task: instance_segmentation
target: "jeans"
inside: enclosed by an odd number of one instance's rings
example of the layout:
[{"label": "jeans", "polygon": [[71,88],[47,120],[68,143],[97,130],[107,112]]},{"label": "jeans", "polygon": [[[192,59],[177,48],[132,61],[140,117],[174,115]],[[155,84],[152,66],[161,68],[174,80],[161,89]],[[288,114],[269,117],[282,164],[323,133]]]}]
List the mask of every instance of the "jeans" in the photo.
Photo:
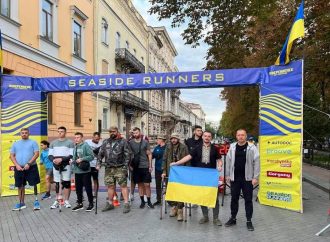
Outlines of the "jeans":
[{"label": "jeans", "polygon": [[83,187],[85,187],[89,203],[89,204],[93,204],[92,181],[91,183],[91,174],[89,171],[88,173],[76,174],[75,175],[76,192],[77,196],[77,201],[78,203],[82,203],[83,193]]},{"label": "jeans", "polygon": [[247,220],[250,221],[252,217],[253,211],[253,202],[252,204],[253,188],[252,181],[238,180],[236,181],[231,181],[231,196],[232,194],[231,201],[231,214],[232,218],[236,218],[237,212],[238,214],[239,203],[239,199],[241,191],[242,190],[245,202],[245,206],[246,216]]}]

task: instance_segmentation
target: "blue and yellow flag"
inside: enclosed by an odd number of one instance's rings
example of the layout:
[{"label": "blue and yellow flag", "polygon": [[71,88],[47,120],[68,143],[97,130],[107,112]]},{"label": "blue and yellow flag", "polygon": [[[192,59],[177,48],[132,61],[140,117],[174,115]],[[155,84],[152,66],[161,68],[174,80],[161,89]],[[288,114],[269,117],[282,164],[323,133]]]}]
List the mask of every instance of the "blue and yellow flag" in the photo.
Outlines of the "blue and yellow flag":
[{"label": "blue and yellow flag", "polygon": [[294,22],[291,28],[284,45],[278,58],[275,63],[275,65],[284,65],[290,62],[290,58],[289,57],[293,42],[293,41],[297,39],[297,38],[304,37],[304,1],[301,2],[298,12],[294,20]]},{"label": "blue and yellow flag", "polygon": [[165,200],[169,201],[173,201],[189,203],[210,207],[214,208],[215,207],[218,190],[218,183],[219,175],[217,169],[201,168],[190,167],[180,166],[173,166],[170,170],[170,174],[166,193]]},{"label": "blue and yellow flag", "polygon": [[2,75],[3,69],[3,61],[2,46],[2,37],[1,28],[0,30],[0,75]]}]

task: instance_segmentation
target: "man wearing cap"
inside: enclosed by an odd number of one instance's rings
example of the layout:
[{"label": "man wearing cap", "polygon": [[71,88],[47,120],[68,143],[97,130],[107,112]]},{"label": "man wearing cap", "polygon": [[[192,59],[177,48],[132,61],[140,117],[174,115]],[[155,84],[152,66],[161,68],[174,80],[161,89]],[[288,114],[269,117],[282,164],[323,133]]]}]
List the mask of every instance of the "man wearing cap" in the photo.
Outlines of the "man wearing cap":
[{"label": "man wearing cap", "polygon": [[[170,142],[166,147],[163,159],[163,163],[162,168],[163,171],[162,178],[168,177],[170,168],[170,164],[179,160],[189,154],[188,149],[186,145],[182,143],[180,143],[180,135],[177,133],[173,133],[170,138]],[[180,202],[178,202],[168,201],[169,205],[171,206],[170,217],[175,217],[177,214],[177,220],[179,221],[183,221],[183,211],[184,203]]]},{"label": "man wearing cap", "polygon": [[102,211],[103,212],[114,209],[113,199],[115,192],[115,184],[118,183],[121,188],[122,193],[124,198],[124,206],[123,213],[128,213],[130,210],[130,206],[128,202],[128,190],[127,186],[128,170],[128,165],[130,157],[128,143],[123,139],[119,135],[118,128],[113,126],[109,130],[110,138],[106,139],[103,143],[98,154],[98,160],[97,164],[96,169],[99,170],[101,166],[103,158],[105,162],[105,168],[104,183],[108,188],[108,197],[109,199],[105,207]]},{"label": "man wearing cap", "polygon": [[157,145],[154,149],[152,153],[152,158],[155,159],[155,175],[156,187],[157,201],[152,205],[160,205],[161,203],[161,186],[162,176],[161,178],[162,172],[162,166],[163,158],[166,146],[165,141],[166,141],[165,137],[160,135],[160,136],[157,137]]}]

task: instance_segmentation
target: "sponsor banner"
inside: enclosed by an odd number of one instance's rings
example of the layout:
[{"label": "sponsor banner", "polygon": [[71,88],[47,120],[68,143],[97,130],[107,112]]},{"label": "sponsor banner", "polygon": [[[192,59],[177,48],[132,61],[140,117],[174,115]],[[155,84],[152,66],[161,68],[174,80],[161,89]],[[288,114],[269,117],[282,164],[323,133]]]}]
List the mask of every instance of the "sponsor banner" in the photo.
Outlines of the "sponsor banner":
[{"label": "sponsor banner", "polygon": [[260,108],[260,175],[260,187],[258,197],[261,204],[279,207],[302,212],[302,116],[302,62],[298,61],[285,66],[274,66],[269,68],[269,79],[261,85]]}]

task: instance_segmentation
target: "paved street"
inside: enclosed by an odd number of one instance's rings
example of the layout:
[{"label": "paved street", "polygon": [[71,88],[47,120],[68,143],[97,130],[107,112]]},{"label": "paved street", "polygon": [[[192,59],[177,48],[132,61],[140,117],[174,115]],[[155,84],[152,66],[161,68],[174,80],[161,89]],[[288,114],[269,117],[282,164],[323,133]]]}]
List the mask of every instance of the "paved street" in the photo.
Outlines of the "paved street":
[{"label": "paved street", "polygon": [[[187,223],[183,222],[180,223],[166,215],[163,220],[159,220],[159,207],[153,210],[139,208],[139,199],[136,194],[131,213],[123,215],[121,207],[103,214],[100,210],[105,204],[106,192],[99,192],[99,211],[97,215],[83,211],[74,213],[69,209],[63,209],[62,214],[55,210],[50,210],[49,207],[53,200],[42,201],[42,210],[33,212],[32,207],[33,196],[28,196],[27,201],[28,208],[18,212],[10,211],[17,198],[13,197],[1,198],[0,203],[1,208],[0,213],[0,241],[119,241],[200,241],[204,240],[211,241],[317,241],[330,241],[330,230],[321,237],[313,235],[327,224],[327,210],[329,206],[329,198],[327,193],[305,182],[303,186],[304,196],[304,213],[302,214],[271,207],[254,204],[254,218],[255,232],[248,232],[245,225],[243,200],[241,200],[237,226],[232,228],[216,227],[211,223],[207,225],[199,225],[198,221],[201,215],[200,209],[192,209],[192,217],[188,218]],[[224,206],[220,211],[220,218],[224,223],[229,217],[229,197],[227,195]],[[75,201],[75,194],[73,191],[70,201]]]}]

